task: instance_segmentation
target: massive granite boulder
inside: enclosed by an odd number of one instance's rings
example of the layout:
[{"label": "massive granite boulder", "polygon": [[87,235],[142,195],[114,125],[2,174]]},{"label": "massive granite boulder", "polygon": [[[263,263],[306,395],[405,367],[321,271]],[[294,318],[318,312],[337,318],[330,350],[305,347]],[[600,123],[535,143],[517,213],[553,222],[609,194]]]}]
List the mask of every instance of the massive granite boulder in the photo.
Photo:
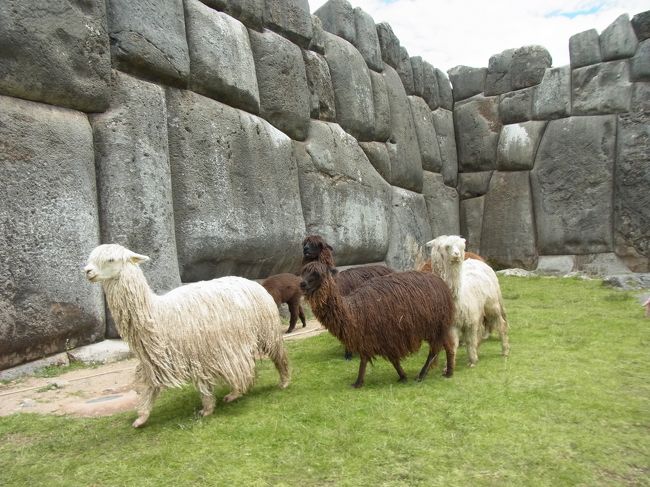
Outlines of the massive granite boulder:
[{"label": "massive granite boulder", "polygon": [[489,96],[502,94],[512,90],[511,68],[512,60],[515,49],[508,49],[490,57],[486,74],[484,95]]},{"label": "massive granite boulder", "polygon": [[386,65],[383,75],[388,92],[391,118],[391,135],[390,140],[394,145],[394,149],[391,153],[391,184],[418,192],[422,190],[422,162],[414,123],[407,96],[398,74],[392,67]]},{"label": "massive granite boulder", "polygon": [[187,86],[190,72],[190,62],[186,37],[185,18],[182,0],[108,0],[106,4],[108,19],[108,29],[113,67],[148,79],[182,87]]},{"label": "massive granite boulder", "polygon": [[369,71],[373,93],[374,119],[374,137],[376,141],[384,142],[390,138],[391,132],[391,118],[390,105],[388,91],[384,77],[379,73],[373,71]]},{"label": "massive granite boulder", "polygon": [[453,97],[454,101],[458,101],[466,99],[483,92],[485,88],[485,83],[487,68],[477,68],[460,65],[448,70],[449,79],[453,88]]},{"label": "massive granite boulder", "polygon": [[264,26],[264,18],[265,0],[200,0],[205,4],[213,8],[224,12],[240,21],[245,25],[258,31],[262,31]]},{"label": "massive granite boulder", "polygon": [[452,110],[454,106],[454,102],[451,83],[445,73],[443,73],[439,68],[434,68],[438,87],[438,98],[440,106],[448,110]]},{"label": "massive granite boulder", "polygon": [[310,95],[310,114],[311,118],[326,121],[336,121],[336,110],[333,86],[328,64],[323,56],[315,52],[307,50],[302,50],[305,66],[307,79]]},{"label": "massive granite boulder", "polygon": [[458,150],[458,163],[460,172],[473,172],[494,169],[496,165],[496,153],[501,124],[498,112],[499,97],[485,97],[478,95],[470,99],[456,104],[454,108],[454,120],[457,146]]},{"label": "massive granite boulder", "polygon": [[485,199],[485,195],[474,198],[466,199],[460,201],[460,235],[466,239],[466,250],[480,254],[481,250],[480,246]]},{"label": "massive granite boulder", "polygon": [[314,12],[314,15],[320,19],[322,26],[325,31],[342,38],[353,44],[356,42],[356,35],[355,14],[354,9],[350,3],[346,0],[328,0]]},{"label": "massive granite boulder", "polygon": [[0,3],[0,94],[91,112],[104,111],[108,105],[108,86],[110,79],[110,59],[109,40],[107,32],[105,2],[100,0],[89,0],[83,3],[83,9],[66,0],[53,0],[45,2],[37,0],[7,0]]},{"label": "massive granite boulder", "polygon": [[424,62],[421,56],[414,56],[410,58],[413,75],[414,89],[414,96],[424,97]]},{"label": "massive granite boulder", "polygon": [[413,69],[410,58],[408,52],[404,46],[400,46],[400,57],[398,65],[396,68],[396,70],[401,80],[407,95],[413,95],[415,91],[413,75]]},{"label": "massive granite boulder", "polygon": [[432,112],[434,126],[440,149],[442,164],[441,172],[443,176],[445,184],[449,186],[455,187],[457,183],[458,166],[456,140],[454,127],[453,112],[443,108],[439,108]]},{"label": "massive granite boulder", "polygon": [[631,20],[631,23],[636,35],[639,42],[644,40],[650,38],[650,10],[648,10],[635,15]]},{"label": "massive granite boulder", "polygon": [[100,287],[87,282],[82,270],[89,252],[99,243],[92,130],[85,115],[75,111],[8,97],[0,96],[0,191],[1,196],[0,215],[2,226],[0,233],[0,369],[102,339],[104,335],[104,309]]},{"label": "massive granite boulder", "polygon": [[260,115],[276,127],[294,139],[303,140],[307,137],[310,117],[310,92],[308,87],[305,67],[300,48],[279,35],[267,30],[262,33],[248,30],[254,57],[260,97]]},{"label": "massive granite boulder", "polygon": [[360,145],[367,157],[369,161],[372,165],[385,181],[390,181],[391,177],[391,159],[388,146],[393,144],[388,143],[374,142],[359,142]]},{"label": "massive granite boulder", "polygon": [[208,279],[225,275],[239,275],[250,278],[260,278],[279,272],[296,270],[301,258],[300,243],[306,232],[301,208],[298,172],[291,140],[284,134],[260,118],[188,91],[167,89],[169,154],[171,169],[178,258],[182,280],[186,282]]},{"label": "massive granite boulder", "polygon": [[500,171],[519,171],[532,169],[534,164],[536,153],[547,122],[539,121],[530,121],[522,123],[503,126],[499,139],[497,150],[497,169]]},{"label": "massive granite boulder", "polygon": [[379,44],[379,40],[375,24],[373,18],[368,14],[359,8],[354,8],[354,16],[356,32],[355,40],[354,44],[362,55],[369,68],[380,73],[383,69],[383,62],[381,56],[381,49]]},{"label": "massive granite boulder", "polygon": [[539,252],[544,255],[560,255],[611,252],[613,248],[612,237],[612,183],[614,167],[616,140],[616,116],[591,116],[587,117],[573,117],[549,122],[537,152],[534,168],[531,173],[531,182],[534,200]]},{"label": "massive granite boulder", "polygon": [[600,47],[603,61],[608,61],[625,58],[633,56],[636,50],[638,43],[637,37],[631,24],[628,14],[622,14],[600,34]]},{"label": "massive granite boulder", "polygon": [[461,200],[478,197],[487,193],[492,175],[493,171],[481,171],[483,172],[463,173],[458,174],[458,186],[457,188],[458,194]]},{"label": "massive granite boulder", "polygon": [[540,82],[546,69],[552,67],[552,59],[547,49],[541,46],[531,45],[533,46],[526,46],[516,49],[513,53],[510,68],[511,86],[514,91],[536,85]]},{"label": "massive granite boulder", "polygon": [[549,120],[559,118],[563,118],[569,116],[571,111],[571,66],[562,66],[564,67],[552,68],[546,70],[540,84],[536,88],[533,99],[533,119],[538,120]]},{"label": "massive granite boulder", "polygon": [[440,99],[436,69],[429,63],[423,60],[422,66],[423,88],[422,86],[423,92],[422,96],[433,111],[440,107]]},{"label": "massive granite boulder", "polygon": [[253,113],[260,113],[260,99],[256,75],[255,64],[247,30],[243,24],[227,14],[213,10],[197,0],[188,0],[185,4],[187,23],[187,35],[191,67],[190,88],[196,92]]},{"label": "massive granite boulder", "polygon": [[390,24],[383,22],[376,25],[376,28],[380,45],[382,60],[396,70],[399,65],[401,57],[400,42],[398,38],[395,35]]},{"label": "massive granite boulder", "polygon": [[441,174],[424,171],[423,188],[422,193],[425,199],[429,223],[431,228],[432,238],[442,235],[458,235],[460,232],[460,221],[459,214],[460,210],[458,193],[455,188],[445,185]]},{"label": "massive granite boulder", "polygon": [[310,43],[313,32],[309,5],[308,0],[264,0],[264,17],[265,25],[270,29],[277,32],[302,48],[308,48]]},{"label": "massive granite boulder", "polygon": [[416,133],[419,145],[423,169],[429,171],[440,172],[442,167],[442,162],[439,145],[434,126],[432,113],[425,101],[421,98],[416,96],[410,96],[408,97],[414,121]]},{"label": "massive granite boulder", "polygon": [[374,112],[372,83],[366,63],[357,49],[347,41],[331,34],[326,34],[325,55],[331,75],[336,105],[337,120],[341,127],[358,139],[364,141],[371,141],[374,137]]},{"label": "massive granite boulder", "polygon": [[598,32],[594,28],[577,34],[570,37],[569,42],[570,64],[571,68],[577,68],[599,63],[602,59]]},{"label": "massive granite boulder", "polygon": [[538,87],[535,86],[510,92],[500,96],[499,100],[499,113],[502,124],[509,124],[528,121],[532,119],[533,115],[533,100]]},{"label": "massive granite boulder", "polygon": [[359,264],[384,260],[388,248],[391,196],[391,189],[373,167],[355,139],[336,124],[312,121],[309,137],[304,143],[295,143],[296,159],[299,165],[300,188],[306,233],[322,235],[334,248],[337,265]]},{"label": "massive granite boulder", "polygon": [[612,61],[572,70],[572,115],[604,114],[626,112],[630,110],[632,87],[629,78],[629,66],[627,61]]},{"label": "massive granite boulder", "polygon": [[650,142],[650,111],[620,115],[618,119],[618,134],[616,167],[614,183],[614,241],[616,254],[620,256],[632,270],[639,272],[650,272],[650,165],[648,161]]},{"label": "massive granite boulder", "polygon": [[482,256],[488,259],[491,264],[497,267],[515,267],[527,269],[534,269],[537,264],[536,236],[535,231],[533,205],[529,181],[529,171],[505,172],[496,171],[492,176],[488,191],[485,197],[480,248]]},{"label": "massive granite boulder", "polygon": [[650,39],[647,39],[639,44],[637,51],[632,59],[630,63],[630,76],[633,81],[650,81]]}]

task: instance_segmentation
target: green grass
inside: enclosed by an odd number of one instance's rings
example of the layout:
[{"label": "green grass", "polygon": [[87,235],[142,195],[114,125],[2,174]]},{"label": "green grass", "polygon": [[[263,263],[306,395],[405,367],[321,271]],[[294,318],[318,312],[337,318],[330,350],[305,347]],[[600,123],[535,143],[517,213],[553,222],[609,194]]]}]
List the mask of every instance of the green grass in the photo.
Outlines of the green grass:
[{"label": "green grass", "polygon": [[[283,485],[498,486],[573,486],[650,485],[650,372],[649,363],[650,325],[633,295],[606,289],[596,281],[506,278],[501,280],[510,320],[511,358],[501,358],[499,341],[493,337],[481,346],[479,366],[471,370],[466,365],[466,350],[460,349],[456,373],[452,379],[443,379],[436,370],[422,383],[398,384],[392,366],[380,358],[368,371],[364,389],[351,389],[358,363],[342,361],[343,347],[328,334],[288,343],[294,379],[287,391],[276,389],[277,375],[269,361],[261,361],[256,386],[243,398],[231,404],[220,404],[212,417],[199,419],[200,398],[192,387],[163,392],[145,429],[135,430],[130,427],[135,412],[97,419],[80,419],[22,414],[0,419],[0,486],[112,486]],[[424,348],[402,364],[411,378],[416,375],[426,355]]]}]

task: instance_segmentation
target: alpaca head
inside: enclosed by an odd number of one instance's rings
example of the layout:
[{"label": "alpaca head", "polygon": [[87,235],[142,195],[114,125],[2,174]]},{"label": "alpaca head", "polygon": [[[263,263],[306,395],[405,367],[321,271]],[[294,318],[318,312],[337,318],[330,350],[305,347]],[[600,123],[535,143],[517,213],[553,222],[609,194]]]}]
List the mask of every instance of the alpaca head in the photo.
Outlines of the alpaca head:
[{"label": "alpaca head", "polygon": [[316,261],[306,264],[303,268],[301,274],[302,280],[300,284],[301,291],[308,297],[319,290],[326,280],[337,273],[336,269],[330,268],[324,264]]},{"label": "alpaca head", "polygon": [[444,263],[449,263],[453,265],[459,265],[463,262],[465,255],[465,245],[466,241],[463,237],[443,235],[436,238],[426,243],[426,246],[431,250],[431,260],[434,271],[444,265]]},{"label": "alpaca head", "polygon": [[322,253],[325,253],[331,257],[333,253],[333,248],[328,244],[325,241],[320,235],[309,235],[302,241],[303,258],[303,262],[318,261]]},{"label": "alpaca head", "polygon": [[148,261],[149,257],[134,252],[122,246],[115,244],[104,244],[95,248],[89,256],[87,264],[84,269],[87,279],[92,282],[100,282],[109,280],[118,277],[126,265],[136,265]]}]

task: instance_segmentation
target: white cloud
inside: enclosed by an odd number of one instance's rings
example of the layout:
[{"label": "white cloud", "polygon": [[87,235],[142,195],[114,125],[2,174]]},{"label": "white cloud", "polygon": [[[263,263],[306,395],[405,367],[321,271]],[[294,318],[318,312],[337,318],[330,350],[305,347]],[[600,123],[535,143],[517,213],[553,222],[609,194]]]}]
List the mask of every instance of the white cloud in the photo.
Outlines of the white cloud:
[{"label": "white cloud", "polygon": [[[568,40],[572,35],[593,28],[600,33],[621,14],[628,13],[630,17],[649,8],[646,0],[615,0],[605,1],[583,0],[546,0],[542,1],[494,0],[487,2],[483,0],[350,0],[351,5],[362,9],[373,17],[375,23],[388,22],[399,39],[411,56],[421,56],[435,66],[445,71],[457,65],[487,67],[490,56],[506,49],[536,44],[544,46],[551,53],[554,67],[569,64]],[[311,12],[317,10],[326,0],[310,0]],[[597,10],[571,18],[558,14]]]}]

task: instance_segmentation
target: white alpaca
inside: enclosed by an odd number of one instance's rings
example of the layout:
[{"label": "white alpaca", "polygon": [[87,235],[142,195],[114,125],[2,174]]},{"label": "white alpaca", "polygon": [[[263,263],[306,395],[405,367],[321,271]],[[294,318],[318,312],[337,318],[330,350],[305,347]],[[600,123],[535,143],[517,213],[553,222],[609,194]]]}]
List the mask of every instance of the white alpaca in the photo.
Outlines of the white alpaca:
[{"label": "white alpaca", "polygon": [[440,276],[449,286],[456,304],[456,315],[454,328],[456,349],[461,338],[466,344],[470,368],[475,366],[478,360],[478,347],[483,334],[488,335],[494,328],[500,333],[503,356],[507,356],[509,352],[508,326],[499,283],[496,275],[492,268],[483,262],[475,259],[464,260],[465,254],[465,239],[458,236],[445,236],[437,238],[427,243],[431,250],[432,271]]},{"label": "white alpaca", "polygon": [[132,425],[137,428],[146,422],[158,393],[164,388],[179,387],[191,381],[201,393],[203,408],[200,414],[207,416],[213,412],[215,404],[213,389],[217,383],[227,383],[232,390],[223,400],[229,402],[243,395],[253,383],[255,374],[255,359],[262,354],[269,354],[281,376],[280,387],[285,389],[290,379],[287,356],[282,341],[280,318],[274,300],[260,284],[240,277],[227,277],[184,285],[160,296],[152,292],[138,264],[149,260],[147,256],[137,254],[119,245],[110,244],[99,246],[92,251],[84,270],[89,281],[102,283],[110,310],[120,334],[140,361],[136,371],[136,379],[142,386],[142,401],[138,408],[139,416]]}]

